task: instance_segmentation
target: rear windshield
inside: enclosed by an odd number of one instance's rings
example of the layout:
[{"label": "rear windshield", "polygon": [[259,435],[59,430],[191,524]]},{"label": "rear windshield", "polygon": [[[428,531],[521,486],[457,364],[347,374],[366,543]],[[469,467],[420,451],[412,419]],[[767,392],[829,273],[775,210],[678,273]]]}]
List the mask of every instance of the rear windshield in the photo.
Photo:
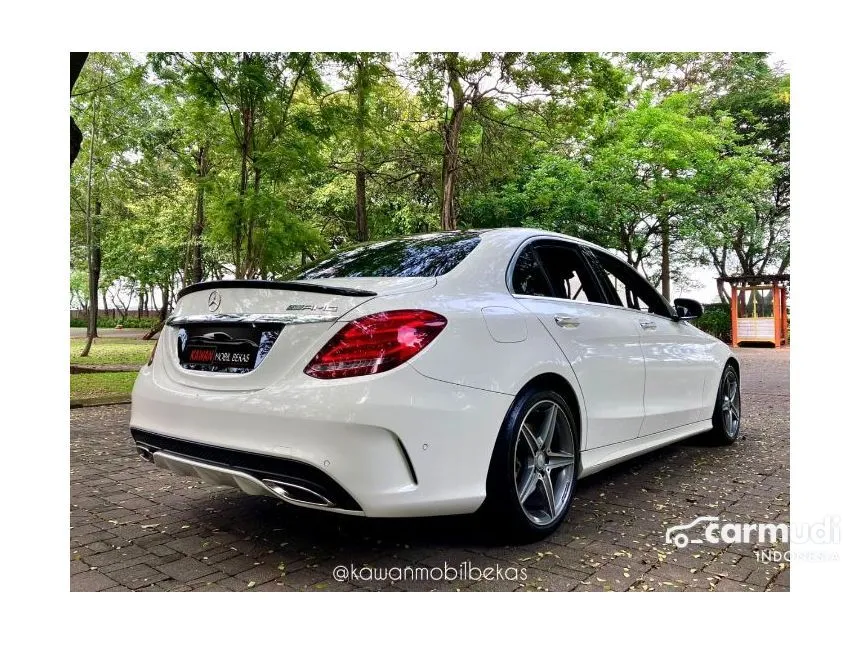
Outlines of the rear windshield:
[{"label": "rear windshield", "polygon": [[295,278],[302,279],[356,277],[433,277],[442,275],[452,270],[479,244],[480,238],[476,232],[450,232],[379,242],[346,251],[322,260],[300,272]]}]

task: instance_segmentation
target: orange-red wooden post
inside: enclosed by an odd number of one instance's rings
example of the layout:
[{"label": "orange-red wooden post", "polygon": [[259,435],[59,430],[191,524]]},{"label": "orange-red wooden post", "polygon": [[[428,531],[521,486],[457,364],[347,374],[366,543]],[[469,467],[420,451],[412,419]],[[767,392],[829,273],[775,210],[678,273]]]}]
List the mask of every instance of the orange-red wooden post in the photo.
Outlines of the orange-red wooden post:
[{"label": "orange-red wooden post", "polygon": [[781,288],[781,300],[782,322],[782,342],[787,342],[788,332],[787,298],[787,294],[785,284]]},{"label": "orange-red wooden post", "polygon": [[772,307],[774,319],[774,348],[778,348],[780,345],[780,338],[782,325],[781,318],[781,297],[779,293],[779,288],[777,283],[773,281],[771,289],[772,294]]},{"label": "orange-red wooden post", "polygon": [[738,321],[737,298],[737,287],[733,282],[731,288],[731,302],[730,306],[731,312],[731,323],[732,347],[738,347]]}]

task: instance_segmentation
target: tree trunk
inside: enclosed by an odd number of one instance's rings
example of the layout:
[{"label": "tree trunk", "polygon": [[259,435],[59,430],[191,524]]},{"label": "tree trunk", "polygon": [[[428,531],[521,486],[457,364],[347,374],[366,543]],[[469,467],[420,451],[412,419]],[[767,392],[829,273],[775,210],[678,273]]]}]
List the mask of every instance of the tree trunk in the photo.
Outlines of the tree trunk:
[{"label": "tree trunk", "polygon": [[192,229],[192,283],[202,282],[204,278],[203,267],[202,238],[205,226],[204,199],[204,187],[203,182],[208,173],[208,165],[207,150],[205,146],[200,146],[196,159],[197,183],[195,219]]},{"label": "tree trunk", "polygon": [[[87,330],[87,340],[81,354],[82,358],[88,356],[93,340],[97,334],[97,326],[98,304],[97,291],[101,257],[99,248],[98,259],[98,266],[95,283],[92,278],[96,262],[94,236],[95,230],[92,213],[94,148],[96,143],[97,123],[99,107],[98,94],[93,101],[93,109],[88,160],[87,200],[86,205],[86,229],[89,299],[89,306]],[[96,215],[100,214],[100,202],[96,200]],[[101,83],[102,73],[99,83]]]},{"label": "tree trunk", "polygon": [[366,67],[364,61],[363,54],[359,54],[356,65],[357,126],[358,131],[355,180],[356,196],[355,210],[356,214],[356,237],[358,241],[363,242],[369,240],[366,204],[366,186],[367,170],[365,166],[365,150],[366,144],[365,137],[366,119],[367,115],[366,98],[368,82]]},{"label": "tree trunk", "polygon": [[363,151],[359,153],[358,162],[359,166],[355,176],[356,192],[356,229],[357,227],[356,239],[361,242],[369,240],[369,236],[366,206],[366,171],[363,166]]},{"label": "tree trunk", "polygon": [[[257,271],[259,263],[259,259],[257,251],[254,246],[256,242],[255,232],[256,226],[256,219],[255,212],[253,211],[249,214],[246,238],[245,264],[244,277],[249,278],[254,277]],[[253,170],[254,175],[253,192],[256,203],[256,198],[259,194],[261,179],[261,169],[255,166]]]},{"label": "tree trunk", "polygon": [[727,277],[721,274],[717,279],[717,287],[718,295],[722,304],[727,304],[730,300],[729,296],[726,290],[724,278]]},{"label": "tree trunk", "polygon": [[81,356],[88,356],[93,340],[97,335],[97,328],[99,308],[99,286],[101,263],[101,255],[99,223],[101,208],[101,202],[97,199],[95,205],[94,221],[90,223],[90,241],[88,274],[89,290],[89,299],[92,304],[89,310],[87,330],[87,341],[83,350]]},{"label": "tree trunk", "polygon": [[459,73],[456,67],[457,53],[447,54],[446,63],[446,70],[448,78],[448,85],[453,99],[453,103],[450,118],[444,125],[442,129],[444,149],[442,163],[442,189],[441,226],[443,230],[453,230],[457,228],[457,219],[454,205],[456,182],[459,169],[459,140],[465,113],[466,97],[461,85]]},{"label": "tree trunk", "polygon": [[[169,309],[170,294],[169,289],[169,285],[161,285],[163,303],[159,311],[159,317],[155,324],[142,337],[143,340],[150,340],[163,329]],[[153,289],[153,301],[154,299],[154,287]]]},{"label": "tree trunk", "polygon": [[456,181],[459,169],[459,140],[465,108],[461,105],[455,108],[451,122],[443,126],[444,149],[442,167],[442,180],[443,186],[441,220],[441,226],[443,230],[454,230],[458,227],[454,204]]},{"label": "tree trunk", "polygon": [[670,267],[669,251],[670,243],[670,229],[668,216],[664,216],[661,222],[661,276],[662,294],[667,301],[671,301],[671,290]]},{"label": "tree trunk", "polygon": [[240,279],[245,277],[243,246],[244,236],[244,217],[250,214],[246,213],[247,204],[245,203],[249,181],[249,162],[251,151],[251,144],[253,116],[251,107],[243,107],[241,111],[243,127],[243,138],[241,144],[241,161],[239,195],[239,213],[237,213],[234,234],[233,249],[236,278]]},{"label": "tree trunk", "polygon": [[170,289],[169,285],[163,285],[162,288],[162,293],[163,299],[162,306],[159,313],[159,321],[163,322],[166,320],[169,309],[170,297]]},{"label": "tree trunk", "polygon": [[[107,289],[102,289],[101,291],[102,299],[102,303],[106,319],[110,314],[109,308],[107,300]],[[116,317],[114,313],[113,318]]]}]

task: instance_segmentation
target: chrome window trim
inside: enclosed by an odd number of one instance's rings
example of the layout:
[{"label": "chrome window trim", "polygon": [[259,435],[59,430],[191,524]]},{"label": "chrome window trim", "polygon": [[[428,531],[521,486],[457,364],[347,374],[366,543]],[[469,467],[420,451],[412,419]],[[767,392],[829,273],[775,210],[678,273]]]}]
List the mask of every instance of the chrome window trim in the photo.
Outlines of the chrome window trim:
[{"label": "chrome window trim", "polygon": [[516,299],[521,299],[544,300],[569,304],[574,303],[578,305],[601,307],[606,307],[627,312],[629,312],[634,315],[643,315],[655,317],[662,320],[668,320],[676,323],[673,319],[646,311],[642,311],[634,309],[621,305],[617,305],[610,303],[603,303],[587,301],[576,301],[564,298],[560,298],[549,296],[540,296],[524,294],[515,294],[511,293],[512,297]]},{"label": "chrome window trim", "polygon": [[[534,235],[521,241],[519,245],[513,253],[506,269],[505,280],[506,287],[510,295],[515,297],[519,295],[525,296],[528,294],[516,294],[513,290],[513,271],[520,256],[527,246],[535,242],[544,240],[574,243],[569,240],[559,237],[547,235]],[[567,301],[567,299],[562,299],[549,297],[555,300],[562,300]],[[542,297],[540,296],[528,296],[531,297]]]},{"label": "chrome window trim", "polygon": [[513,254],[506,270],[505,281],[507,291],[513,298],[527,298],[542,299],[568,303],[575,303],[583,305],[599,305],[610,304],[590,301],[584,301],[565,298],[559,298],[551,296],[537,296],[526,294],[518,294],[513,291],[513,271],[520,256],[527,246],[533,243],[543,241],[560,242],[569,244],[575,247],[582,246],[591,247],[591,245],[586,243],[582,243],[575,240],[560,236],[546,235],[534,235],[522,241]]},{"label": "chrome window trim", "polygon": [[676,323],[680,322],[671,317],[646,311],[633,309],[624,305],[618,305],[611,303],[584,301],[578,301],[565,298],[559,298],[551,296],[539,296],[514,293],[512,286],[513,273],[515,265],[524,249],[533,242],[545,241],[564,242],[589,248],[594,252],[602,252],[613,257],[601,248],[589,243],[580,242],[560,236],[546,235],[534,235],[522,241],[512,255],[507,267],[505,281],[508,292],[514,299],[533,299],[567,303],[576,303],[580,305],[608,307],[629,312],[635,315],[644,315]]}]

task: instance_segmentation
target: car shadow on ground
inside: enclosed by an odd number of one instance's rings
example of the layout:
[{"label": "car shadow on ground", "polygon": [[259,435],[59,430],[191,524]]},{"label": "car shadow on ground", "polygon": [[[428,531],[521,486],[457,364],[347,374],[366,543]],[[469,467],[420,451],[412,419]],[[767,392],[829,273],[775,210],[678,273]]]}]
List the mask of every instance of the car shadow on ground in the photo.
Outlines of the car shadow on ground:
[{"label": "car shadow on ground", "polygon": [[[309,547],[324,552],[334,552],[372,546],[374,551],[408,547],[429,549],[498,547],[512,544],[504,529],[483,512],[470,515],[406,518],[365,518],[299,508],[270,498],[252,497],[232,493],[216,495],[200,505],[206,509],[205,523],[217,531],[245,534],[246,539],[258,540],[278,546],[286,542],[294,546]],[[593,497],[610,484],[620,479],[636,479],[642,470],[668,459],[680,452],[710,445],[706,438],[698,435],[606,469],[579,482],[576,495],[581,498]],[[564,522],[576,531],[580,522],[585,521],[574,508]]]}]

